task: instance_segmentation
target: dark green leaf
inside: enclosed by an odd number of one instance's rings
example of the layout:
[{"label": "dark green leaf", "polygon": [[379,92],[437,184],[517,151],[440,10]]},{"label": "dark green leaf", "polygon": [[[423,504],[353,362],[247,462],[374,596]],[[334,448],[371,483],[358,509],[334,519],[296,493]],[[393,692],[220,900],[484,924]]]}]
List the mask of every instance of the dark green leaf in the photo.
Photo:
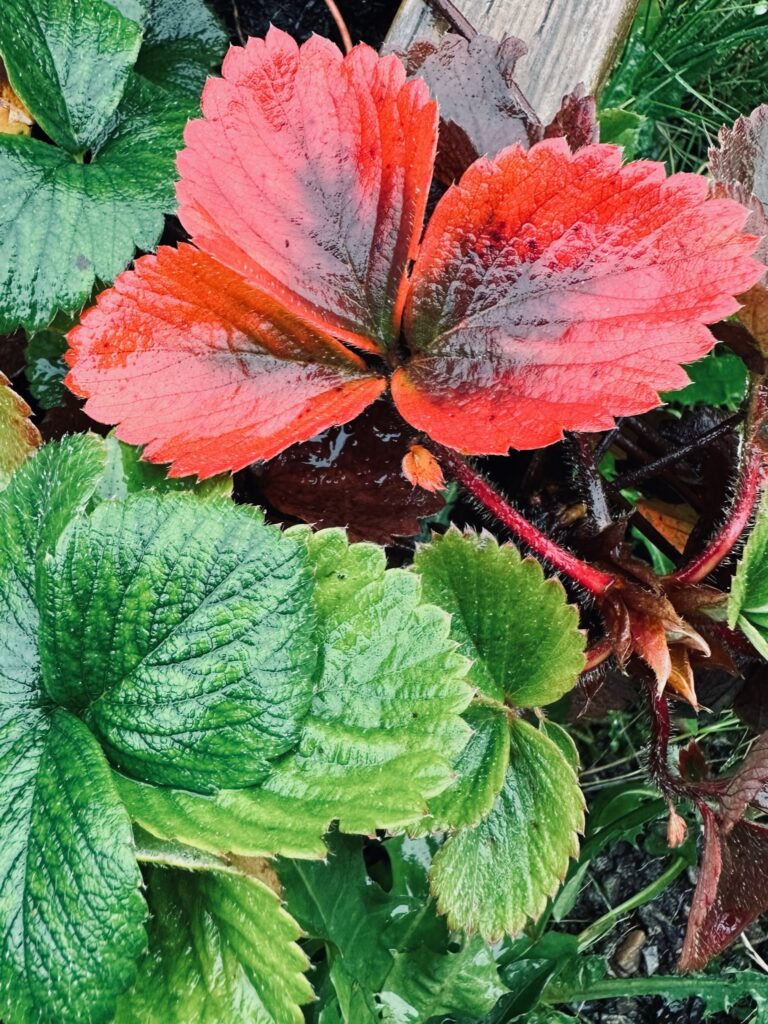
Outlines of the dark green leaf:
[{"label": "dark green leaf", "polygon": [[53,558],[47,561],[41,583],[41,659],[46,692],[59,704],[83,712],[116,764],[135,778],[197,790],[251,785],[266,777],[271,762],[294,747],[311,700],[316,654],[311,606],[312,580],[305,547],[263,523],[259,513],[221,501],[199,502],[193,495],[145,495],[99,505],[89,517],[73,523]]},{"label": "dark green leaf", "polygon": [[212,71],[221,60],[227,44],[226,32],[202,0],[145,0],[149,14],[143,43],[136,66],[136,71],[162,87],[177,89],[197,102],[207,74]]},{"label": "dark green leaf", "polygon": [[29,337],[26,349],[26,375],[31,393],[42,408],[49,409],[61,405],[66,391],[63,382],[68,370],[64,357],[67,347],[67,341],[63,334],[53,330],[37,332]]},{"label": "dark green leaf", "polygon": [[122,104],[96,144],[90,163],[78,163],[69,153],[34,138],[0,135],[0,190],[5,198],[0,212],[0,330],[10,330],[20,323],[31,331],[48,326],[58,308],[77,312],[89,298],[96,279],[111,281],[127,264],[136,250],[153,248],[163,228],[163,214],[175,210],[174,164],[190,104],[132,74]]},{"label": "dark green leaf", "polygon": [[80,155],[98,139],[120,102],[131,70],[137,58],[142,38],[141,26],[121,13],[117,5],[100,0],[9,0],[4,4],[0,26],[0,50],[12,87],[50,138],[59,146],[75,155]]},{"label": "dark green leaf", "polygon": [[768,659],[768,494],[762,500],[754,527],[749,537],[732,583],[728,607],[728,620],[731,627],[738,625],[762,656]]},{"label": "dark green leaf", "polygon": [[139,891],[140,876],[134,855],[130,819],[118,799],[105,758],[89,730],[75,717],[59,709],[50,714],[4,697],[0,703],[0,1008],[7,1024],[44,1019],[98,1024],[111,1019],[117,995],[132,981],[135,960],[146,943],[142,924],[146,908]]},{"label": "dark green leaf", "polygon": [[392,887],[386,892],[366,871],[360,841],[335,836],[331,844],[331,855],[327,863],[280,862],[279,869],[289,909],[309,935],[326,941],[332,962],[330,977],[338,997],[340,1019],[347,1024],[367,1024],[382,1020],[395,1024],[418,1024],[443,1014],[476,1016],[487,1012],[505,990],[499,979],[493,953],[480,939],[462,939],[449,933],[444,919],[437,917],[428,895],[427,871],[433,846],[429,840],[392,839],[384,845],[392,871]]}]

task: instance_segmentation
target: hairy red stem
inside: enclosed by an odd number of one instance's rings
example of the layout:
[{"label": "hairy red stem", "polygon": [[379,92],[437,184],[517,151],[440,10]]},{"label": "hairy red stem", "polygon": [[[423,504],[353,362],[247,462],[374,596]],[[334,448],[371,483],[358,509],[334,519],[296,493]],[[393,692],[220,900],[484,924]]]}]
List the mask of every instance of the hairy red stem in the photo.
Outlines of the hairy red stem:
[{"label": "hairy red stem", "polygon": [[672,577],[679,582],[687,584],[696,584],[705,579],[728,555],[743,533],[748,524],[760,495],[765,475],[765,460],[763,452],[750,444],[738,483],[736,497],[725,522],[699,555],[683,567],[673,573]]},{"label": "hairy red stem", "polygon": [[595,596],[601,596],[615,583],[615,577],[588,564],[558,545],[531,523],[505,499],[461,456],[453,450],[432,443],[431,447],[450,475],[497,519],[530,548],[554,567]]}]

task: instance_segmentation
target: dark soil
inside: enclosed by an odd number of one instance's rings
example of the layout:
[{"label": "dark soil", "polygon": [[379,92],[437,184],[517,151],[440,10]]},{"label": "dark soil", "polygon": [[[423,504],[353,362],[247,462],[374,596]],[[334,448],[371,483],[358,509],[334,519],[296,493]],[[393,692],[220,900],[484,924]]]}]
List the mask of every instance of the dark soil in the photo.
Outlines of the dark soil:
[{"label": "dark soil", "polygon": [[[248,35],[263,36],[271,23],[302,41],[314,33],[325,36],[338,42],[338,32],[323,0],[278,0],[274,6],[259,0],[213,0],[213,6],[229,29],[233,42],[242,42]],[[398,0],[338,0],[338,5],[354,42],[365,42],[379,48],[398,8]]]}]

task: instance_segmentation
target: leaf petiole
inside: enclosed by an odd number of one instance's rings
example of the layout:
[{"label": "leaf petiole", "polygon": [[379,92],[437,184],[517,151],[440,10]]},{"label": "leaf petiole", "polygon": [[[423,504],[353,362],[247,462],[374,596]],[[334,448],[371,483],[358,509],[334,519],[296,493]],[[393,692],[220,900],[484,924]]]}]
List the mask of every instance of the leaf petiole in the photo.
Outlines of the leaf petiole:
[{"label": "leaf petiole", "polygon": [[595,597],[603,596],[615,582],[617,578],[590,565],[557,544],[530,522],[489,484],[463,457],[453,450],[431,442],[432,451],[454,479],[518,538],[556,569],[584,588]]}]

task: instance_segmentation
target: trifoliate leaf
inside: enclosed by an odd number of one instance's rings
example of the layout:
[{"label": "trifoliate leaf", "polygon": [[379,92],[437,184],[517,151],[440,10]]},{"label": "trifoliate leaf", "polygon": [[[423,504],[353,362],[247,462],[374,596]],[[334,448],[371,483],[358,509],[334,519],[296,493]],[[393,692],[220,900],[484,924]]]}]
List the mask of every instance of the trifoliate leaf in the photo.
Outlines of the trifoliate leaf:
[{"label": "trifoliate leaf", "polygon": [[394,1024],[418,1024],[445,1016],[475,1019],[487,1013],[504,991],[492,951],[478,938],[471,939],[450,935],[444,918],[437,916],[428,892],[427,872],[434,843],[430,840],[390,839],[382,849],[391,868],[392,884],[386,890],[367,873],[361,841],[333,834],[330,841],[330,856],[324,864],[281,861],[278,867],[289,909],[310,936],[325,941],[331,961],[330,979],[343,1010],[343,1020],[353,1024],[372,1024],[381,1020]]},{"label": "trifoliate leaf", "polygon": [[7,1024],[23,1024],[41,1019],[94,1023],[111,1020],[116,997],[133,979],[134,961],[146,943],[142,925],[146,908],[139,891],[140,876],[134,855],[130,819],[118,799],[104,755],[87,727],[68,712],[25,708],[14,698],[3,695],[0,709],[0,1010]]},{"label": "trifoliate leaf", "polygon": [[10,381],[0,371],[0,489],[6,486],[14,470],[33,452],[40,442],[40,433],[30,420],[31,410],[25,401],[12,389]]},{"label": "trifoliate leaf", "polygon": [[41,658],[46,692],[59,704],[83,712],[115,764],[138,779],[197,790],[254,785],[268,774],[270,763],[295,747],[311,698],[316,656],[311,576],[305,546],[264,524],[259,513],[221,501],[200,502],[191,495],[145,495],[99,505],[88,518],[73,522],[44,571],[39,589],[42,615]]},{"label": "trifoliate leaf", "polygon": [[472,734],[465,748],[459,755],[454,766],[458,780],[444,792],[430,801],[430,816],[429,827],[466,827],[475,825],[490,812],[504,783],[509,757],[509,729],[507,717],[503,710],[475,703],[464,713],[464,719],[472,730]]},{"label": "trifoliate leaf", "polygon": [[520,931],[528,918],[538,917],[565,874],[569,859],[578,853],[577,835],[584,825],[584,802],[574,771],[553,741],[520,719],[510,729],[510,760],[504,784],[490,815],[475,828],[463,830],[450,837],[434,858],[431,874],[432,888],[441,911],[447,913],[450,926],[481,934],[487,941]]},{"label": "trifoliate leaf", "polygon": [[301,1024],[303,1017],[299,1006],[312,1000],[313,992],[304,974],[309,964],[296,942],[300,932],[295,922],[281,907],[277,894],[258,878],[239,878],[219,873],[199,873],[153,868],[147,871],[147,896],[152,916],[149,926],[149,950],[139,965],[136,986],[121,999],[114,1024],[288,1024]]},{"label": "trifoliate leaf", "polygon": [[35,333],[29,336],[25,354],[26,360],[26,375],[31,393],[42,408],[49,409],[61,405],[65,394],[64,379],[68,370],[64,357],[67,347],[67,342],[65,336],[54,329]]},{"label": "trifoliate leaf", "polygon": [[733,579],[728,606],[728,620],[731,628],[738,625],[762,656],[768,659],[768,492],[763,497],[754,527],[748,539]]},{"label": "trifoliate leaf", "polygon": [[284,760],[263,786],[271,792],[309,802],[317,810],[324,806],[331,809],[344,831],[370,832],[379,827],[395,827],[415,821],[425,809],[423,799],[441,792],[450,780],[450,763],[465,745],[468,731],[457,715],[466,708],[471,692],[463,680],[468,666],[450,639],[447,614],[422,602],[420,580],[404,570],[386,570],[383,550],[370,544],[349,545],[343,531],[332,529],[313,534],[303,527],[290,532],[304,539],[315,567],[316,602],[323,645],[321,673],[296,753]]},{"label": "trifoliate leaf", "polygon": [[136,66],[136,71],[146,78],[165,88],[178,90],[197,102],[207,74],[220,62],[227,45],[227,35],[220,23],[202,0],[144,0],[148,10],[148,20],[143,43]]},{"label": "trifoliate leaf", "polygon": [[100,136],[120,102],[131,70],[138,55],[142,39],[141,25],[120,12],[118,5],[100,0],[7,0],[0,21],[0,54],[4,60],[11,85],[48,136],[59,146],[73,154],[80,155]]},{"label": "trifoliate leaf", "polygon": [[463,653],[474,661],[468,679],[486,696],[521,708],[552,703],[573,687],[583,666],[584,639],[578,630],[578,609],[567,604],[564,590],[557,580],[545,580],[541,565],[533,559],[522,560],[517,550],[509,544],[500,545],[489,535],[461,534],[454,528],[417,551],[414,566],[422,576],[425,598],[451,613],[451,633]]},{"label": "trifoliate leaf", "polygon": [[663,393],[662,400],[689,406],[701,404],[724,407],[732,411],[736,411],[745,397],[747,382],[747,369],[744,362],[735,354],[726,350],[712,353],[701,360],[684,368],[692,381],[679,391]]}]

